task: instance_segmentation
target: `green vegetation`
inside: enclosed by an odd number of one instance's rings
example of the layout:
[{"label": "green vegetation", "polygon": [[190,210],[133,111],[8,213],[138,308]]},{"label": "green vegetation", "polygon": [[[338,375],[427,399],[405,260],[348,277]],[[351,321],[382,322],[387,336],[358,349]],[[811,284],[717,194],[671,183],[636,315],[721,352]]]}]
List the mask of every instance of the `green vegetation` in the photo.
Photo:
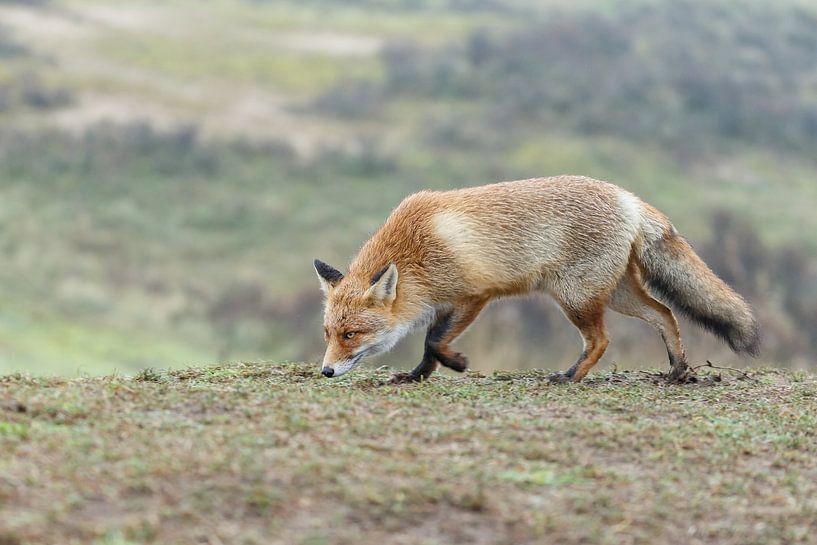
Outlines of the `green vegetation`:
[{"label": "green vegetation", "polygon": [[492,543],[688,543],[692,541],[729,544],[811,543],[817,518],[817,436],[817,380],[811,375],[765,370],[741,375],[702,375],[699,384],[668,386],[647,372],[593,374],[585,385],[550,386],[543,372],[510,372],[454,378],[438,377],[419,385],[390,386],[387,372],[358,370],[346,380],[321,380],[314,365],[257,363],[166,371],[148,369],[133,378],[114,376],[70,380],[13,375],[0,379],[0,543],[189,543],[200,540],[240,543],[417,543],[458,543],[485,540]]},{"label": "green vegetation", "polygon": [[[764,359],[797,368],[812,366],[817,344],[817,270],[812,255],[817,248],[815,96],[813,82],[817,11],[805,1],[766,3],[742,0],[740,10],[722,2],[469,0],[178,2],[55,0],[51,2],[0,1],[0,250],[0,372],[101,373],[239,359],[312,360],[320,355],[320,297],[310,264],[315,256],[341,267],[402,197],[421,188],[444,188],[565,173],[585,174],[619,183],[665,211],[715,268],[757,307],[768,335]],[[576,336],[546,301],[508,301],[489,311],[462,344],[477,369],[528,367],[575,358]],[[644,344],[644,329],[612,318],[615,336],[609,359],[625,369],[664,361],[660,342]],[[729,358],[725,350],[684,328],[693,360]],[[409,347],[394,358],[409,367],[417,355]]]},{"label": "green vegetation", "polygon": [[506,128],[533,121],[539,126],[557,125],[582,134],[606,134],[629,140],[656,142],[680,155],[700,152],[735,141],[751,142],[778,149],[817,150],[817,99],[813,92],[812,70],[817,64],[813,52],[817,46],[817,14],[810,10],[742,1],[740,10],[725,2],[687,0],[657,4],[629,4],[611,14],[585,13],[554,16],[512,32],[475,31],[467,40],[433,51],[411,46],[395,46],[385,51],[387,93],[426,97],[455,97],[467,100],[489,101],[483,120]]},{"label": "green vegetation", "polygon": [[315,93],[333,84],[341,77],[358,77],[369,76],[377,70],[378,66],[373,60],[339,59],[317,54],[301,54],[291,51],[281,51],[275,42],[263,48],[252,42],[241,47],[235,48],[235,37],[227,36],[221,42],[213,40],[210,34],[199,36],[169,36],[161,34],[150,36],[138,35],[126,39],[118,33],[101,40],[97,47],[106,51],[109,58],[113,60],[160,73],[174,78],[206,84],[211,81],[242,81],[267,86],[277,91],[287,93]]}]

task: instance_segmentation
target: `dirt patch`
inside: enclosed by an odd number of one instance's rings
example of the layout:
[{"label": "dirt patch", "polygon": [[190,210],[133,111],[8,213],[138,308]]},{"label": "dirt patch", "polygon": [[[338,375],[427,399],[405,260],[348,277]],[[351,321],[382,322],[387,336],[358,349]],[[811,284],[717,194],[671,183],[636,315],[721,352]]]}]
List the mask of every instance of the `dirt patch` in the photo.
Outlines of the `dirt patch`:
[{"label": "dirt patch", "polygon": [[338,56],[344,56],[367,57],[375,55],[379,52],[383,44],[383,39],[367,36],[334,32],[291,32],[275,37],[275,42],[285,48],[297,51]]},{"label": "dirt patch", "polygon": [[0,21],[15,35],[25,40],[27,46],[47,51],[53,45],[70,46],[74,41],[87,38],[91,29],[84,26],[80,19],[71,16],[65,12],[49,8],[33,8],[22,6],[0,6]]},{"label": "dirt patch", "polygon": [[104,26],[118,30],[146,30],[155,32],[168,27],[172,27],[172,18],[166,9],[157,8],[157,6],[141,5],[137,6],[131,5],[121,5],[113,6],[101,4],[96,4],[92,6],[77,6],[74,11],[82,20],[95,25]]},{"label": "dirt patch", "polygon": [[91,94],[82,97],[77,104],[53,113],[51,117],[53,124],[63,130],[74,133],[83,133],[87,128],[103,123],[107,124],[122,125],[137,123],[146,123],[159,130],[169,130],[178,127],[183,124],[181,120],[174,119],[173,113],[156,104],[151,104],[133,97],[121,96],[107,94],[103,95]]}]

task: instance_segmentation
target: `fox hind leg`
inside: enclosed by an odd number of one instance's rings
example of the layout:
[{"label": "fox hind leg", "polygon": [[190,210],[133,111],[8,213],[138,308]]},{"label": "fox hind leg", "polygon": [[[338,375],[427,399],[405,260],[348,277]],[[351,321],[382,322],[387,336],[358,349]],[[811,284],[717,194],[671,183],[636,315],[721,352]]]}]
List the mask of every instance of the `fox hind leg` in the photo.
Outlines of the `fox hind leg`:
[{"label": "fox hind leg", "polygon": [[612,310],[624,315],[639,318],[654,327],[659,333],[666,346],[671,368],[670,380],[679,381],[686,376],[688,368],[685,351],[681,338],[679,325],[674,315],[670,309],[650,295],[644,286],[640,271],[635,261],[631,260],[627,270],[609,300],[608,305]]},{"label": "fox hind leg", "polygon": [[609,339],[604,322],[604,304],[599,300],[579,310],[570,308],[563,304],[562,307],[566,316],[579,329],[584,341],[584,349],[575,364],[563,374],[557,374],[550,377],[551,382],[577,382],[581,381],[602,356],[609,344]]}]

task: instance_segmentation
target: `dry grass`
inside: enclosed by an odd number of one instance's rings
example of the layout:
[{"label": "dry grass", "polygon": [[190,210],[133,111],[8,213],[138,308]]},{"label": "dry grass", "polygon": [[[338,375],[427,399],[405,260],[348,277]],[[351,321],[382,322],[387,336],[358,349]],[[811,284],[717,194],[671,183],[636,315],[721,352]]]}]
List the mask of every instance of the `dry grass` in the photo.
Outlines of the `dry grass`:
[{"label": "dry grass", "polygon": [[550,386],[542,372],[436,377],[423,385],[386,386],[387,371],[359,370],[345,381],[319,379],[315,367],[300,364],[242,364],[230,366],[72,380],[7,376],[0,380],[0,544],[47,543],[515,543],[810,543],[817,529],[817,380],[809,375],[753,370],[750,379],[731,377],[684,386],[667,386],[645,373],[598,374],[582,385]]}]

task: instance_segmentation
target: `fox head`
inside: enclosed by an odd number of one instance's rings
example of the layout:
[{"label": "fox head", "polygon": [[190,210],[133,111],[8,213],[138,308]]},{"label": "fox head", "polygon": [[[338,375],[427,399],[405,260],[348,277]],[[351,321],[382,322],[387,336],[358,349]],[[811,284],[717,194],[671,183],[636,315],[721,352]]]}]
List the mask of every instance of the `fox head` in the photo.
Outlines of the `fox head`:
[{"label": "fox head", "polygon": [[325,295],[324,336],[327,346],[321,369],[322,374],[327,377],[339,377],[354,368],[365,357],[389,351],[405,333],[404,328],[400,327],[392,311],[393,304],[396,297],[399,277],[397,267],[392,263],[370,278],[345,277],[342,272],[316,259],[314,265]]}]

